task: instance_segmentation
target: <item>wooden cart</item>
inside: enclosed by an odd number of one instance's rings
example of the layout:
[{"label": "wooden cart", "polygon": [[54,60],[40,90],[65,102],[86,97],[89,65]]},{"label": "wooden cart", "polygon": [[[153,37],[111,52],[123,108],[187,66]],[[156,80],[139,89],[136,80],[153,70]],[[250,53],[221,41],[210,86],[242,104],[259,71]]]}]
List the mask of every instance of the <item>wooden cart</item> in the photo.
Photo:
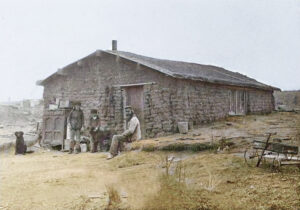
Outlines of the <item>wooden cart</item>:
[{"label": "wooden cart", "polygon": [[252,149],[250,150],[246,150],[244,154],[245,161],[247,161],[247,158],[252,159],[257,157],[258,159],[256,166],[259,167],[260,164],[262,159],[268,159],[272,160],[272,162],[273,166],[277,166],[279,167],[285,165],[295,165],[299,167],[300,169],[300,156],[298,156],[298,146],[286,145],[286,144],[271,142],[270,141],[272,135],[277,134],[275,133],[269,133],[266,141],[262,141],[254,140],[252,145]]}]

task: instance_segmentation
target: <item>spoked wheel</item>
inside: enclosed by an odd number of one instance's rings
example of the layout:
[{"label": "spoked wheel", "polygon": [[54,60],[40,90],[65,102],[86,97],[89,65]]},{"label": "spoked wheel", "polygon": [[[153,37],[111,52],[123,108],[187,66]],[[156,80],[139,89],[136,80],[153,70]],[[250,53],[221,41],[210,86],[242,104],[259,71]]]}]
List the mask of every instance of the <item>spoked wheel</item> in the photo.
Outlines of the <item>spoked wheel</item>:
[{"label": "spoked wheel", "polygon": [[279,159],[274,159],[272,164],[272,168],[277,171],[279,171],[281,166],[281,160]]},{"label": "spoked wheel", "polygon": [[245,163],[249,164],[248,163],[247,159],[253,159],[257,157],[258,157],[258,151],[256,148],[255,150],[251,149],[246,149],[244,152],[244,157]]}]

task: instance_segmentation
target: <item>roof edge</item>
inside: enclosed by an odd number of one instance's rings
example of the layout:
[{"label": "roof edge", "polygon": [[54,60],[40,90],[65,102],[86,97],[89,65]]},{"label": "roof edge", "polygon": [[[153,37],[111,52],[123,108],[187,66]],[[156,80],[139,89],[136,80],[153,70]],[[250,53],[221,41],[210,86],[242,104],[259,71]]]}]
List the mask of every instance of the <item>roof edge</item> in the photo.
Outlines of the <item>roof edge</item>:
[{"label": "roof edge", "polygon": [[[152,69],[159,72],[171,77],[179,79],[187,79],[189,80],[205,82],[213,84],[226,85],[240,87],[246,87],[258,89],[262,90],[275,91],[281,91],[281,89],[276,87],[270,86],[262,83],[263,86],[255,85],[249,83],[244,81],[242,82],[230,82],[225,80],[221,80],[209,79],[198,76],[191,75],[185,74],[185,75],[177,73],[172,72],[167,69],[163,68],[161,71],[162,67],[158,68],[155,64],[150,64],[143,62],[136,61],[135,59],[131,58],[118,54],[118,50],[113,52],[109,50],[96,50],[96,51],[90,54],[67,65],[62,68],[59,69],[55,72],[43,80],[40,80],[36,81],[36,85],[41,86],[45,86],[46,83],[52,78],[57,75],[66,75],[64,72],[65,69],[75,64],[77,64],[81,61],[92,56],[98,56],[102,53],[104,53],[115,56],[118,56],[129,61],[139,64]],[[229,76],[234,77],[234,76],[229,75]],[[229,70],[223,69],[227,71]],[[198,63],[193,63],[196,64]]]},{"label": "roof edge", "polygon": [[[111,55],[118,56],[124,59],[128,60],[132,62],[139,63],[139,64],[147,67],[162,73],[172,77],[174,78],[183,79],[187,79],[197,81],[205,82],[213,84],[227,85],[231,86],[244,87],[254,88],[264,90],[272,91],[276,90],[280,90],[279,88],[267,85],[262,83],[264,86],[264,87],[256,85],[251,84],[246,82],[242,83],[237,83],[233,84],[232,82],[228,82],[223,80],[214,80],[212,79],[210,80],[202,77],[189,75],[184,75],[172,72],[166,69],[163,71],[158,68],[155,68],[155,65],[151,65],[141,62],[136,61],[125,56],[118,54],[118,51],[114,51],[106,50],[107,51],[102,51],[104,52]],[[193,63],[196,64],[198,63]]]}]

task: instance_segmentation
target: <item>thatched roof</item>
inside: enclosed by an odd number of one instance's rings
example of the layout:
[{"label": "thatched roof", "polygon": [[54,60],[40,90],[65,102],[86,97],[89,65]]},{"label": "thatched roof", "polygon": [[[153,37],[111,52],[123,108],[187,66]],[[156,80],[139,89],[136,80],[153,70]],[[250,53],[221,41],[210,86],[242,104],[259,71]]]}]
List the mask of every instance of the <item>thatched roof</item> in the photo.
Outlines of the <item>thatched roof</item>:
[{"label": "thatched roof", "polygon": [[[211,83],[228,85],[244,87],[250,87],[267,90],[279,90],[278,88],[267,85],[259,82],[254,79],[248,77],[239,73],[229,71],[223,68],[210,65],[205,65],[193,63],[160,59],[153,58],[122,51],[96,51],[96,52],[86,57],[95,56],[102,52],[106,53],[126,59],[140,64],[167,75],[176,78],[187,79],[206,82]],[[39,83],[40,85],[44,85],[46,81],[51,78],[56,74],[59,74],[64,68],[47,78]],[[86,58],[80,59],[82,60]],[[73,64],[67,65],[69,66]]]}]

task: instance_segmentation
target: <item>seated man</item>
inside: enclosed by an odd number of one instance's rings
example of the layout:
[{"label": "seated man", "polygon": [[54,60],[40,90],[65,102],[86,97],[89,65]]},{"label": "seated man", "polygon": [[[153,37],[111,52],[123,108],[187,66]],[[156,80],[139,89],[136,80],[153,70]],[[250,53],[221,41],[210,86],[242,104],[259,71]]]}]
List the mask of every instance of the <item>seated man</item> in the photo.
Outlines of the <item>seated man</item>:
[{"label": "seated man", "polygon": [[111,159],[119,154],[118,153],[118,152],[122,143],[127,142],[131,142],[142,139],[141,138],[141,134],[140,123],[137,117],[134,113],[130,106],[125,108],[126,112],[127,120],[129,120],[128,127],[128,129],[124,131],[121,135],[115,135],[113,136],[110,148],[110,153],[107,159]]}]

